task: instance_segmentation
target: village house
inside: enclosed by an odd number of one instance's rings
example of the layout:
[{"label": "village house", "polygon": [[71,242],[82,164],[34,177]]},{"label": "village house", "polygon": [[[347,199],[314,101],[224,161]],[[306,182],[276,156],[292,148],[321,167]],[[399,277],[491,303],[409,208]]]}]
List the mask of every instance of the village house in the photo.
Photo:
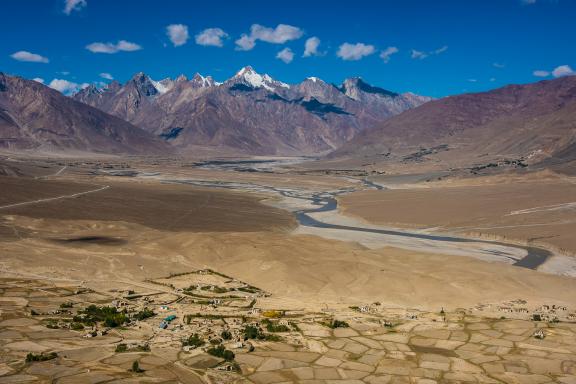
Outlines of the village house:
[{"label": "village house", "polygon": [[538,330],[534,332],[533,337],[537,339],[544,339],[546,335],[543,329],[538,329]]}]

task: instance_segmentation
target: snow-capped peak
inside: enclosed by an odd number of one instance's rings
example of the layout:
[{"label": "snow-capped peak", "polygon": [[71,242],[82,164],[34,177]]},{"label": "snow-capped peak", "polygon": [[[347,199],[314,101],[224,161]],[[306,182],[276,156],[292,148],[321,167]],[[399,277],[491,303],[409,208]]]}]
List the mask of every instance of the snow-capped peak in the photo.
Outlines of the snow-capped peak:
[{"label": "snow-capped peak", "polygon": [[200,88],[206,88],[211,87],[215,85],[215,83],[212,77],[211,76],[207,76],[205,77],[198,73],[196,73],[191,81],[191,82],[195,87]]},{"label": "snow-capped peak", "polygon": [[310,77],[307,77],[306,80],[309,80],[315,83],[318,82],[323,82],[320,78],[316,77],[312,77],[314,76]]},{"label": "snow-capped peak", "polygon": [[257,74],[255,70],[250,66],[246,66],[244,67],[236,73],[235,77],[243,77],[247,74]]},{"label": "snow-capped peak", "polygon": [[290,87],[290,85],[286,83],[279,81],[275,80],[272,80],[273,83],[278,86],[289,89]]},{"label": "snow-capped peak", "polygon": [[270,86],[271,78],[267,75],[263,76],[259,74],[250,66],[246,66],[239,71],[235,76],[235,78],[240,79],[244,81],[248,84],[255,88],[264,88],[273,92],[274,88]]},{"label": "snow-capped peak", "polygon": [[159,92],[157,93],[163,94],[170,90],[174,86],[174,82],[171,78],[167,78],[160,81],[155,81],[151,79],[150,80],[154,87]]},{"label": "snow-capped peak", "polygon": [[291,88],[288,84],[275,80],[267,74],[261,75],[254,70],[251,66],[246,66],[236,73],[233,79],[239,79],[243,81],[249,85],[255,88],[264,88],[270,91],[274,91],[276,87]]}]

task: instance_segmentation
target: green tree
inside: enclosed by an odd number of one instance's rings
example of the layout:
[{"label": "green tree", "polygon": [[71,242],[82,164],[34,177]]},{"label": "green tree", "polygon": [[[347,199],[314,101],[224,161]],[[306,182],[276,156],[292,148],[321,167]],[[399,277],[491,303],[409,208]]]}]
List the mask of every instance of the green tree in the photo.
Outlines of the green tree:
[{"label": "green tree", "polygon": [[132,365],[132,372],[139,373],[143,372],[144,371],[140,368],[139,363],[138,361],[134,361]]},{"label": "green tree", "polygon": [[199,347],[205,344],[204,340],[201,339],[198,335],[199,334],[193,334],[183,341],[183,346],[191,346],[195,348]]},{"label": "green tree", "polygon": [[232,335],[230,331],[226,330],[223,330],[221,334],[222,339],[227,340],[228,340],[232,339]]},{"label": "green tree", "polygon": [[225,359],[226,361],[230,361],[234,360],[235,356],[233,352],[229,350],[225,349],[226,348],[222,345],[218,345],[217,347],[211,348],[206,351],[211,355]]}]

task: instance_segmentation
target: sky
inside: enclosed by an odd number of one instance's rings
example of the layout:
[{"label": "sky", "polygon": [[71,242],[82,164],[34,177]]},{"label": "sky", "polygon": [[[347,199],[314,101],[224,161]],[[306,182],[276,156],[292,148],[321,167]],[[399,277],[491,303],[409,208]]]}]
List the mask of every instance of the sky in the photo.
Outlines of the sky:
[{"label": "sky", "polygon": [[338,85],[347,77],[359,76],[371,84],[396,92],[411,92],[436,97],[468,92],[478,92],[513,83],[526,83],[572,74],[576,68],[576,0],[398,0],[310,1],[294,0],[281,2],[253,0],[230,1],[140,0],[2,0],[0,71],[40,81],[66,93],[90,83],[104,84],[114,79],[124,83],[141,70],[156,80],[184,74],[190,78],[197,72],[222,81],[234,75],[240,68],[249,65],[259,72],[288,83],[297,83],[312,75]]}]

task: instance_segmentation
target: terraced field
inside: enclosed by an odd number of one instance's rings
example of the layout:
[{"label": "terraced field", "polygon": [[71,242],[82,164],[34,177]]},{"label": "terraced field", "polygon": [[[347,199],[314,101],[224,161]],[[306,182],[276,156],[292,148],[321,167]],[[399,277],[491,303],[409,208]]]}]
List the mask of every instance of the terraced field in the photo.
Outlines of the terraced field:
[{"label": "terraced field", "polygon": [[[258,383],[281,382],[298,382],[312,380],[331,382],[335,381],[354,383],[433,383],[437,382],[516,383],[576,383],[576,324],[562,324],[550,325],[518,320],[492,320],[453,314],[448,316],[446,322],[410,321],[390,329],[375,327],[364,322],[352,323],[350,328],[329,330],[317,325],[300,325],[307,340],[310,352],[294,349],[279,350],[273,346],[250,354],[238,355],[237,360],[243,364],[243,371],[251,381]],[[534,339],[534,334],[538,329],[544,329],[545,340]]]},{"label": "terraced field", "polygon": [[[3,278],[0,283],[0,383],[54,382],[59,383],[149,382],[160,383],[359,383],[576,383],[576,323],[564,319],[574,314],[572,308],[546,307],[547,316],[540,307],[538,322],[530,311],[518,310],[507,318],[482,315],[482,308],[435,313],[387,308],[377,303],[357,308],[327,308],[316,312],[255,310],[269,298],[254,287],[256,303],[248,307],[224,304],[205,309],[205,315],[192,322],[181,314],[194,312],[201,302],[174,300],[180,289],[176,285],[174,295],[163,291],[134,296],[127,308],[140,300],[159,314],[169,301],[178,316],[167,329],[158,328],[159,316],[130,323],[124,327],[112,328],[92,327],[102,332],[92,337],[85,337],[89,327],[79,331],[62,325],[62,319],[77,313],[77,309],[65,310],[61,303],[72,303],[69,308],[80,308],[91,303],[109,304],[120,288],[99,292],[70,281],[57,281]],[[237,331],[245,324],[265,328],[271,316],[278,322],[285,321],[291,325],[272,337],[236,340]],[[220,329],[231,329],[230,339],[207,343],[207,347],[185,348],[181,341],[193,334],[210,335],[216,340]],[[241,282],[216,274],[214,278],[200,274],[190,275],[205,283],[224,282],[240,288]],[[220,343],[234,352],[232,361],[213,355],[208,348]],[[29,361],[29,355],[46,357],[45,361]],[[516,308],[530,308],[530,303],[518,301]],[[157,282],[170,286],[170,277]],[[140,371],[132,371],[136,361]],[[174,281],[183,281],[185,277],[177,276]]]}]

